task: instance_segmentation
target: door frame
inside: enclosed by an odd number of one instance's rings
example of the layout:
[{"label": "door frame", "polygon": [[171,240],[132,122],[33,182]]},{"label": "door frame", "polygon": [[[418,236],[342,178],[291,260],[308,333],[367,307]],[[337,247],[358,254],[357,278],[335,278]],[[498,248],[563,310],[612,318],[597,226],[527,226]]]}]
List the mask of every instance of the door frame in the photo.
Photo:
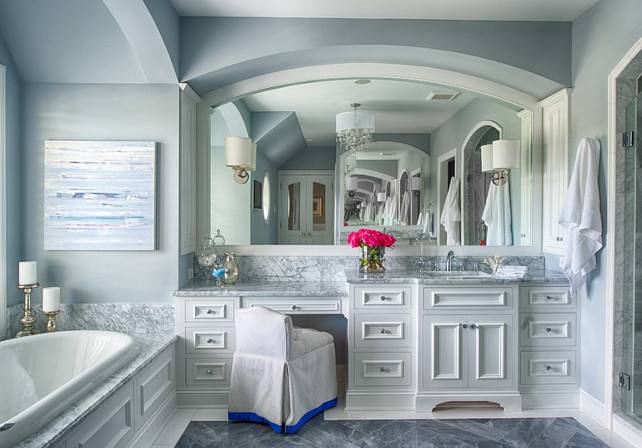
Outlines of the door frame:
[{"label": "door frame", "polygon": [[0,340],[7,336],[8,324],[8,312],[7,308],[8,304],[7,300],[8,296],[7,285],[7,270],[6,233],[7,229],[6,224],[6,124],[6,69],[4,65],[0,65]]},{"label": "door frame", "polygon": [[[283,218],[282,211],[282,192],[283,176],[299,176],[322,175],[326,175],[331,177],[333,188],[333,195],[334,197],[335,181],[335,170],[278,170],[278,198],[277,205],[278,227],[278,243],[282,244],[283,235],[282,234],[283,225],[282,218]],[[336,226],[336,219],[333,219],[332,224]],[[336,235],[336,229],[333,229],[333,234]]]},{"label": "door frame", "polygon": [[[444,171],[444,164],[453,159],[455,160],[455,176],[458,172],[458,168],[460,165],[460,154],[456,147],[450,150],[442,154],[438,157],[437,172],[437,207],[436,222],[437,244],[438,246],[445,245],[442,235],[442,228],[440,220],[442,210],[442,206],[448,191],[448,185],[444,186],[442,181],[444,181],[442,171]],[[461,205],[461,194],[462,192],[460,183],[460,207]],[[445,194],[443,194],[445,189]]]}]

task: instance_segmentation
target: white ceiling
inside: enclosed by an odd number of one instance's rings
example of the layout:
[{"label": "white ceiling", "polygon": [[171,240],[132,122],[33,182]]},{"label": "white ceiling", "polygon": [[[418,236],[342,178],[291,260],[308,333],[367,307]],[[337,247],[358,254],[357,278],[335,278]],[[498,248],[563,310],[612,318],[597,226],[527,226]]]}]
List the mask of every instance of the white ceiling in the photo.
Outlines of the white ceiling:
[{"label": "white ceiling", "polygon": [[573,21],[599,0],[218,0],[170,0],[178,13],[183,16],[255,17],[295,17],[318,18],[398,18],[421,19],[479,20],[565,21]]},{"label": "white ceiling", "polygon": [[276,111],[281,112],[294,111],[298,118],[305,138],[310,140],[307,146],[335,146],[335,117],[337,113],[351,110],[350,104],[356,102],[361,103],[363,109],[373,110],[376,114],[376,133],[430,133],[475,98],[481,95],[464,91],[453,101],[425,101],[431,91],[452,93],[458,91],[451,88],[415,82],[373,79],[370,84],[358,85],[352,80],[332,80],[284,87],[251,95],[243,98],[249,109],[255,112]]}]

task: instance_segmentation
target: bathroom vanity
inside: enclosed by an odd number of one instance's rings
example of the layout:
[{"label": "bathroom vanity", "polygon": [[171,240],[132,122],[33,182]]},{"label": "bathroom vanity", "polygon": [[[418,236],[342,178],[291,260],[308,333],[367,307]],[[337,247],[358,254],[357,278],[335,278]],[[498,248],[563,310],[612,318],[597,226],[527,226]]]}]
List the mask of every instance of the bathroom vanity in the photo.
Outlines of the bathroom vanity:
[{"label": "bathroom vanity", "polygon": [[269,282],[221,288],[202,283],[176,291],[177,385],[179,406],[226,406],[235,336],[234,322],[236,309],[259,305],[290,314],[341,314],[347,318],[347,351],[345,411],[358,413],[365,410],[430,412],[443,403],[462,405],[481,402],[496,403],[511,411],[527,408],[577,408],[579,388],[576,367],[579,362],[577,323],[579,310],[566,281],[559,273],[528,274],[523,280],[508,280],[477,272],[394,272],[365,276],[349,271],[343,282]]}]

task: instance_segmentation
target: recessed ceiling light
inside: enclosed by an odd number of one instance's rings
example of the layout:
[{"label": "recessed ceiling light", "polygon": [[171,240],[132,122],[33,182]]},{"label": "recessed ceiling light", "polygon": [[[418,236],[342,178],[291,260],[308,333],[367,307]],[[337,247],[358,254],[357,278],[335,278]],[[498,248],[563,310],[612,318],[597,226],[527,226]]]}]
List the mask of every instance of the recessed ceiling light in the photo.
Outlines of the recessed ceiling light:
[{"label": "recessed ceiling light", "polygon": [[353,82],[356,84],[361,85],[365,85],[371,83],[371,80],[367,79],[358,79]]}]

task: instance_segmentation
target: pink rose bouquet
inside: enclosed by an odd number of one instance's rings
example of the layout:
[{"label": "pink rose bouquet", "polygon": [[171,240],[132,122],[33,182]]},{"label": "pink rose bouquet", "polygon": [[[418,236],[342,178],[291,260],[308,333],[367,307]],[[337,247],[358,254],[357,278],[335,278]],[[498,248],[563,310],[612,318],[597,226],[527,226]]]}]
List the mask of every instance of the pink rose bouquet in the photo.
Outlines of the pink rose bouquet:
[{"label": "pink rose bouquet", "polygon": [[360,268],[360,272],[380,272],[384,271],[383,260],[385,248],[393,246],[397,239],[391,235],[371,229],[364,228],[355,232],[351,232],[348,237],[348,242],[352,247],[361,249]]}]

